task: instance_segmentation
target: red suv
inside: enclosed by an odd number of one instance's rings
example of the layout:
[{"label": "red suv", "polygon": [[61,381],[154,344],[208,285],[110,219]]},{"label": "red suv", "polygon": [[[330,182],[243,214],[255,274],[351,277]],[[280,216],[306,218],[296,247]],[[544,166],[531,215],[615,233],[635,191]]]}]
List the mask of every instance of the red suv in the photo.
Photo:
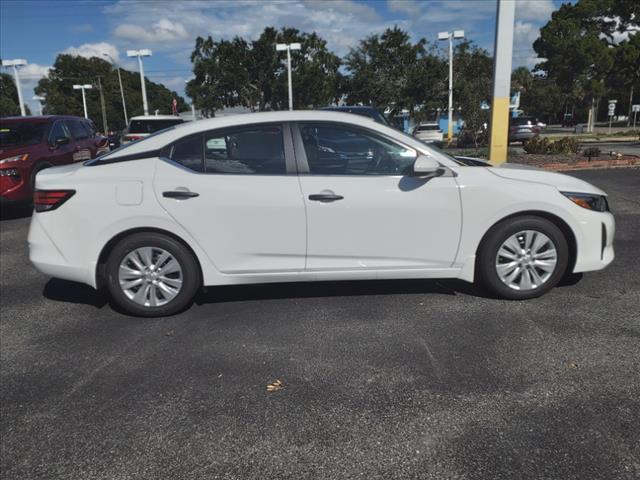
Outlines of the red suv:
[{"label": "red suv", "polygon": [[41,116],[39,117],[8,117],[0,119],[0,203],[8,203],[29,201],[32,196],[36,172],[45,168],[92,159],[108,150],[108,140],[97,133],[96,128],[89,119],[69,116]]}]

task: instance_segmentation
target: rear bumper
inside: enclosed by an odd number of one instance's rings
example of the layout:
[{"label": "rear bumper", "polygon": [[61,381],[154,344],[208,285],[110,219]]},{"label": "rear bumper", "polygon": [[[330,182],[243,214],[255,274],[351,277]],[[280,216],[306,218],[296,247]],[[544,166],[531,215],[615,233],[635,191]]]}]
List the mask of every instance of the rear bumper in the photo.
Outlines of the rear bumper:
[{"label": "rear bumper", "polygon": [[95,288],[97,288],[95,274],[95,262],[88,265],[75,265],[70,263],[65,257],[51,238],[46,232],[39,220],[39,215],[47,215],[49,212],[41,214],[34,213],[32,217],[28,236],[29,254],[29,259],[32,263],[40,272],[53,277],[87,284]]}]

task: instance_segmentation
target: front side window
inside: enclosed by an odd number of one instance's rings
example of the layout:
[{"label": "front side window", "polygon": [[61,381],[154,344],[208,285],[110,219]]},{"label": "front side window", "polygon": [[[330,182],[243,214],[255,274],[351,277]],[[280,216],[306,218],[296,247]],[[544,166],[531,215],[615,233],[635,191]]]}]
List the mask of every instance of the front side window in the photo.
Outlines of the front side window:
[{"label": "front side window", "polygon": [[263,175],[286,174],[286,168],[282,128],[278,125],[265,125],[207,132],[204,137],[204,165],[206,173],[231,174],[254,174]]},{"label": "front side window", "polygon": [[54,124],[49,135],[49,145],[55,145],[57,138],[70,138],[70,135],[63,121],[58,121],[54,123]]},{"label": "front side window", "polygon": [[317,123],[319,124],[302,124],[300,129],[307,158],[310,173],[322,175],[403,175],[410,172],[417,155],[415,150],[402,146],[368,130],[341,124]]},{"label": "front side window", "polygon": [[72,135],[75,140],[81,140],[89,138],[88,132],[83,125],[81,121],[77,120],[67,120],[66,122]]}]

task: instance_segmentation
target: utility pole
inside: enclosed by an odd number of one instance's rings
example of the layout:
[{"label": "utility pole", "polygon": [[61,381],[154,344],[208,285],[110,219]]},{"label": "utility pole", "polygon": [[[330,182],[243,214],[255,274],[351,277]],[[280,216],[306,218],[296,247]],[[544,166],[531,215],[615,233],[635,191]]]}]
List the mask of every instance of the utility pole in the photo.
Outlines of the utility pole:
[{"label": "utility pole", "polygon": [[142,57],[148,57],[152,55],[152,51],[148,49],[143,49],[139,50],[127,50],[127,57],[137,57],[138,61],[141,83],[142,98],[143,102],[143,107],[144,115],[147,116],[149,115],[148,110],[148,106],[143,66]]},{"label": "utility pole", "polygon": [[448,40],[449,44],[448,46],[449,54],[449,74],[448,97],[448,124],[447,141],[449,145],[452,141],[453,125],[453,39],[460,39],[464,38],[464,30],[456,30],[452,32],[438,32],[438,40]]},{"label": "utility pole", "polygon": [[14,59],[12,60],[2,60],[2,66],[7,67],[13,67],[13,70],[20,107],[21,116],[26,116],[25,106],[23,101],[21,88],[19,75],[17,67],[26,65],[27,61],[23,59]]},{"label": "utility pole", "polygon": [[292,82],[291,59],[291,50],[301,50],[301,43],[292,43],[290,44],[276,44],[276,51],[282,51],[286,50],[287,54],[288,78],[288,96],[289,110],[293,110]]},{"label": "utility pole", "polygon": [[84,114],[85,118],[88,118],[85,90],[94,88],[93,87],[93,86],[89,84],[85,84],[81,85],[73,85],[73,89],[76,90],[81,90],[82,92],[82,98],[83,102]]},{"label": "utility pole", "polygon": [[121,77],[120,67],[116,63],[114,59],[107,53],[103,53],[103,56],[106,56],[111,62],[117,72],[120,90],[122,103],[125,122],[125,128],[128,124],[128,118],[127,114],[125,98],[123,88]]},{"label": "utility pole", "polygon": [[102,111],[102,116],[104,132],[105,135],[108,135],[108,129],[106,111],[104,98],[102,85],[101,82],[101,76],[97,76],[98,82],[98,86],[100,94],[101,107]]},{"label": "utility pole", "polygon": [[43,96],[41,96],[35,95],[37,96],[33,96],[32,99],[38,101],[39,111],[39,115],[42,116],[43,114],[42,102],[46,100],[47,99]]},{"label": "utility pole", "polygon": [[507,161],[508,141],[510,91],[515,12],[515,0],[498,0],[497,7],[497,15],[494,54],[493,93],[491,112],[489,161],[494,165],[499,165]]}]

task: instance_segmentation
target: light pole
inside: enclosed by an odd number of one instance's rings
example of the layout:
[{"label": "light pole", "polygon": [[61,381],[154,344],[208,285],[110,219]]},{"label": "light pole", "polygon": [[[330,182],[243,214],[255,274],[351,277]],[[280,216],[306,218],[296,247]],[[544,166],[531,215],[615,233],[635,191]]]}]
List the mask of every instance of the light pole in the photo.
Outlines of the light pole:
[{"label": "light pole", "polygon": [[291,50],[301,50],[301,43],[292,43],[290,44],[276,44],[276,51],[287,51],[288,80],[288,90],[289,110],[293,110],[292,82],[291,65]]},{"label": "light pole", "polygon": [[148,117],[148,107],[144,74],[142,59],[142,57],[148,57],[152,55],[152,51],[148,49],[143,49],[139,50],[127,50],[127,57],[137,57],[138,59],[139,69],[141,81],[141,85],[143,104],[144,115]]},{"label": "light pole", "polygon": [[108,57],[111,62],[117,71],[118,77],[121,96],[124,115],[125,123],[125,128],[128,124],[128,119],[125,100],[121,77],[120,68],[116,63],[114,59],[107,53],[103,53],[103,56]]},{"label": "light pole", "polygon": [[12,60],[2,60],[2,66],[7,67],[13,67],[14,77],[16,85],[20,107],[21,116],[26,116],[25,108],[22,96],[20,81],[17,67],[26,65],[27,61],[24,59],[14,59]]},{"label": "light pole", "polygon": [[37,96],[33,96],[32,99],[38,101],[39,109],[39,115],[41,116],[43,115],[42,110],[42,102],[46,100],[47,99],[43,96],[41,96],[35,95]]},{"label": "light pole", "polygon": [[83,105],[84,109],[84,114],[85,118],[89,118],[88,117],[85,92],[86,89],[93,89],[92,85],[88,84],[85,84],[81,85],[73,85],[73,89],[76,90],[81,90],[82,92]]},{"label": "light pole", "polygon": [[456,30],[452,32],[438,32],[438,40],[449,40],[449,76],[448,99],[448,133],[447,135],[449,145],[452,141],[453,115],[453,39],[460,39],[464,38],[464,30]]}]

